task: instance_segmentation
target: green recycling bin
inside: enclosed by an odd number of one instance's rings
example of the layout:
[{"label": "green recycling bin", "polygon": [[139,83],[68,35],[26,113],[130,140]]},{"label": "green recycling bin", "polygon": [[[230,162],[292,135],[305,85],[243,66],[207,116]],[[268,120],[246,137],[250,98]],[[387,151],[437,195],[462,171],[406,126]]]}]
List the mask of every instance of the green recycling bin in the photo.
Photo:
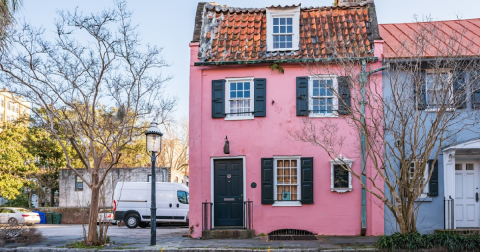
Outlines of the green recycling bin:
[{"label": "green recycling bin", "polygon": [[61,218],[62,214],[54,212],[53,211],[52,220],[52,224],[60,224],[61,222]]},{"label": "green recycling bin", "polygon": [[53,216],[54,212],[46,212],[45,214],[46,220],[46,224],[53,224]]}]

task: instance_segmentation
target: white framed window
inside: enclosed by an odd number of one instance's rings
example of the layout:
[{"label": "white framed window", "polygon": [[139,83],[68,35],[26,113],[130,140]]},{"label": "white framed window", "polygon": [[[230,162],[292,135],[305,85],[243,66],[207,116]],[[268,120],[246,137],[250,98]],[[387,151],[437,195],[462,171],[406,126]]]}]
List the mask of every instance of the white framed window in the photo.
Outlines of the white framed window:
[{"label": "white framed window", "polygon": [[[411,183],[414,178],[415,174],[415,170],[416,166],[415,167],[415,162],[411,162],[410,164],[409,171],[409,180]],[[424,182],[427,181],[429,174],[429,165],[427,164],[424,171],[422,185],[426,183]],[[427,184],[424,188],[421,195],[420,194],[420,198],[427,198],[429,193],[429,185]]]},{"label": "white framed window", "polygon": [[300,10],[300,6],[295,7],[283,9],[267,8],[267,51],[282,51],[299,50],[299,28]]},{"label": "white framed window", "polygon": [[301,182],[300,157],[296,156],[275,156],[274,159],[274,192],[275,202],[272,206],[301,206]]},{"label": "white framed window", "polygon": [[225,107],[226,115],[225,120],[243,120],[254,119],[254,86],[253,77],[249,78],[244,78],[226,79],[226,100]]},{"label": "white framed window", "polygon": [[351,173],[344,169],[341,165],[346,165],[351,167],[354,161],[346,158],[338,158],[334,160],[330,160],[331,166],[331,192],[343,193],[347,192],[352,191],[352,182]]},{"label": "white framed window", "polygon": [[426,111],[435,111],[445,103],[452,104],[453,97],[452,82],[452,72],[446,69],[439,72],[437,69],[436,72],[430,70],[426,70],[425,77],[426,107]]},{"label": "white framed window", "polygon": [[309,117],[338,117],[338,97],[335,95],[334,90],[338,90],[338,82],[336,76],[315,76],[309,78],[309,85],[308,89],[309,95]]}]

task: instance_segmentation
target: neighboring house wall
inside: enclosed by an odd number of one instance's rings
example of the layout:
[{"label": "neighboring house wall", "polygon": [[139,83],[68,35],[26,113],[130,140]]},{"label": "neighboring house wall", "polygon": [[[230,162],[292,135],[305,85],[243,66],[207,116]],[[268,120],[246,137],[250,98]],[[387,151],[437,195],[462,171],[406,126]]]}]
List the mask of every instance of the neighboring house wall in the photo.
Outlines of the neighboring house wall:
[{"label": "neighboring house wall", "polygon": [[[91,191],[85,183],[83,183],[82,190],[76,190],[76,175],[71,169],[60,169],[59,184],[59,191],[60,195],[59,198],[59,207],[84,207],[88,206],[91,199]],[[102,199],[100,203],[100,207],[107,207],[109,208],[113,206],[113,192],[118,181],[129,182],[148,182],[149,176],[151,173],[151,168],[114,168],[109,171],[103,187],[105,192],[101,194]],[[156,168],[156,182],[168,182],[169,173],[169,168]],[[89,182],[90,177],[88,173],[83,169],[77,169]],[[165,180],[164,178],[164,174],[166,174]]]},{"label": "neighboring house wall", "polygon": [[28,116],[30,113],[31,103],[27,101],[21,96],[16,96],[12,93],[7,90],[8,89],[0,90],[0,125],[3,123],[16,120],[23,116]]},{"label": "neighboring house wall", "polygon": [[[447,217],[449,201],[443,201],[452,197],[455,201],[463,192],[454,190],[449,192],[446,189],[446,181],[450,181],[452,189],[458,188],[458,181],[454,169],[455,163],[474,163],[477,167],[480,156],[476,147],[451,153],[444,150],[448,146],[453,146],[474,139],[480,138],[480,126],[478,122],[479,109],[472,109],[472,89],[474,82],[471,72],[479,69],[454,69],[465,71],[465,81],[467,90],[465,108],[456,108],[455,113],[469,113],[472,117],[466,118],[461,116],[455,121],[451,122],[450,132],[459,132],[455,137],[437,147],[440,151],[438,158],[438,196],[431,196],[417,201],[418,212],[417,221],[417,230],[421,233],[432,233],[438,229],[449,228]],[[385,101],[392,97],[392,85],[388,71],[392,71],[393,75],[401,78],[393,77],[397,84],[404,81],[413,83],[410,90],[414,90],[413,81],[408,78],[412,73],[393,72],[395,60],[403,61],[412,56],[403,47],[415,44],[415,36],[404,36],[414,31],[417,23],[410,24],[392,24],[380,25],[380,36],[385,39],[384,56],[392,67],[387,71],[383,71],[383,92]],[[470,30],[468,35],[460,35],[455,39],[463,38],[459,43],[468,43],[469,39],[480,37],[480,31],[478,27],[480,19],[471,20],[456,20],[431,22],[446,34],[451,34],[454,28],[461,33],[461,27],[476,24],[474,29]],[[400,231],[390,210],[385,207],[385,235]],[[433,55],[421,64],[422,71],[428,68],[428,60],[440,59],[439,53],[432,49]],[[462,194],[468,193],[472,199],[472,204],[476,204],[475,219],[480,219],[479,203],[474,202],[475,191],[468,192]],[[453,219],[466,218],[465,214],[461,212],[456,204]],[[422,116],[435,117],[435,111],[421,110]],[[390,135],[386,135],[386,139],[393,146],[396,140]],[[436,150],[435,148],[429,158],[433,161]],[[473,47],[468,53],[478,52]],[[448,162],[450,166],[449,172],[446,167]],[[413,61],[420,59],[414,55]],[[424,125],[427,132],[430,126]],[[477,177],[477,193],[479,186]],[[476,228],[480,227],[480,223],[477,223]],[[475,150],[473,154],[468,150]],[[401,167],[396,167],[398,172]],[[384,186],[387,193],[388,187]],[[451,40],[444,43],[452,43]],[[453,77],[457,73],[451,73]],[[468,129],[464,128],[468,124]]]}]

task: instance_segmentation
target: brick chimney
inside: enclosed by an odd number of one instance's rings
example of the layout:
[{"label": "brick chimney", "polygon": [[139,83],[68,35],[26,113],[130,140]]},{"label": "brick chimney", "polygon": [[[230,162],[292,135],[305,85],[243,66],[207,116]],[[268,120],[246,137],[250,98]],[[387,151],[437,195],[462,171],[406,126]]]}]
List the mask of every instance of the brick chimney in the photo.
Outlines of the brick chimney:
[{"label": "brick chimney", "polygon": [[372,0],[337,0],[335,1],[337,6],[349,6],[362,4],[373,3],[375,2]]}]

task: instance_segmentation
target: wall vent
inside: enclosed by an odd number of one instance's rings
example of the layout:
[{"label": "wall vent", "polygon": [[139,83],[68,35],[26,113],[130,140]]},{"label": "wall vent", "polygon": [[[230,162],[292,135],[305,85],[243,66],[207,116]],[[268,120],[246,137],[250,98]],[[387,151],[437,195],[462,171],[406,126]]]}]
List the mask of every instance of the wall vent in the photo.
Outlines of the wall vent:
[{"label": "wall vent", "polygon": [[303,230],[289,229],[280,229],[282,230],[277,230],[273,231],[268,234],[268,239],[271,240],[317,240],[316,235],[311,232]]}]

